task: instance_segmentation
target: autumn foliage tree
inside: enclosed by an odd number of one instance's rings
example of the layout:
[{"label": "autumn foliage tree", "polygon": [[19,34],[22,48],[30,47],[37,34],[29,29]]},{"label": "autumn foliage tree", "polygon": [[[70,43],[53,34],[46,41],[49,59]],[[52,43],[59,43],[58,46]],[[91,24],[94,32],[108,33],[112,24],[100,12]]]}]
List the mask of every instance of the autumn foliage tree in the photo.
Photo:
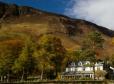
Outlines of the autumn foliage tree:
[{"label": "autumn foliage tree", "polygon": [[16,74],[21,73],[22,74],[21,79],[22,81],[24,79],[25,75],[30,74],[32,69],[34,68],[34,63],[32,55],[34,50],[33,47],[33,43],[31,39],[29,38],[28,37],[25,41],[25,43],[17,59],[15,60],[14,65],[12,68],[13,72]]},{"label": "autumn foliage tree", "polygon": [[39,51],[44,51],[42,52],[44,56],[44,60],[46,58],[48,58],[51,63],[53,64],[54,70],[53,70],[55,74],[55,78],[60,71],[61,73],[62,65],[62,61],[64,60],[65,56],[65,48],[63,47],[61,42],[60,39],[55,37],[51,35],[44,35],[39,39],[39,43],[40,47]]},{"label": "autumn foliage tree", "polygon": [[0,42],[0,70],[1,82],[3,79],[3,75],[4,77],[5,75],[8,82],[11,75],[12,75],[12,71],[11,67],[12,67],[15,60],[18,56],[19,51],[20,52],[22,45],[21,46],[21,41],[19,40],[13,39],[11,40],[10,39],[6,40],[4,42],[4,40]]}]

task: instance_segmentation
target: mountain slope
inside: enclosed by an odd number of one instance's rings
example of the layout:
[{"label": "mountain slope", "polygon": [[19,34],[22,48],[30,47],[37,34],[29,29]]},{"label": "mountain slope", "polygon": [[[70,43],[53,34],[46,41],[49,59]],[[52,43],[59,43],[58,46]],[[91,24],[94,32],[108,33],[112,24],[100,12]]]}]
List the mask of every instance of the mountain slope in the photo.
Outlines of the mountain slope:
[{"label": "mountain slope", "polygon": [[112,37],[114,36],[114,31],[108,29],[97,25],[87,21],[79,19],[73,19],[66,16],[61,15],[47,12],[35,9],[31,7],[21,6],[14,5],[8,4],[7,4],[0,2],[0,24],[1,22],[0,29],[0,34],[5,33],[24,33],[30,35],[34,38],[38,38],[40,35],[47,34],[51,34],[61,39],[62,40],[62,44],[64,45],[66,49],[70,50],[74,50],[79,49],[83,39],[85,38],[88,33],[89,32],[96,31],[100,32],[105,40],[104,49],[102,54],[101,55],[105,53],[108,53],[109,55],[113,53],[114,46],[111,41],[112,41]]}]

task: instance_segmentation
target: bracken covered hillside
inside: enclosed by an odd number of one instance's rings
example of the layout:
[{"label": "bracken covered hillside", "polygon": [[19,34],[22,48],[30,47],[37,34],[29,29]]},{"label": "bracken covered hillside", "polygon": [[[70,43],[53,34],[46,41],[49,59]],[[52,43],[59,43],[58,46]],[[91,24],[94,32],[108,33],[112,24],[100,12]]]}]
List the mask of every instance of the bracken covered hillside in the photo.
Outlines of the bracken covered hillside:
[{"label": "bracken covered hillside", "polygon": [[[79,19],[73,19],[66,16],[61,15],[47,12],[40,10],[29,7],[23,6],[19,6],[15,5],[7,4],[0,2],[0,37],[4,36],[4,34],[11,35],[12,38],[11,39],[13,38],[12,34],[17,35],[18,33],[22,33],[28,35],[29,35],[36,39],[37,42],[37,38],[44,34],[50,34],[55,36],[61,39],[62,43],[67,50],[75,50],[79,48],[82,43],[82,42],[84,39],[88,34],[88,32],[96,31],[100,32],[105,40],[104,47],[105,48],[101,51],[99,56],[106,55],[111,55],[113,52],[114,46],[112,42],[112,39],[114,35],[114,31],[112,31],[108,29],[97,25],[87,21]],[[3,38],[5,39],[0,39],[1,42],[9,40],[9,38]],[[15,37],[13,40],[18,39],[17,42],[20,39]]]}]

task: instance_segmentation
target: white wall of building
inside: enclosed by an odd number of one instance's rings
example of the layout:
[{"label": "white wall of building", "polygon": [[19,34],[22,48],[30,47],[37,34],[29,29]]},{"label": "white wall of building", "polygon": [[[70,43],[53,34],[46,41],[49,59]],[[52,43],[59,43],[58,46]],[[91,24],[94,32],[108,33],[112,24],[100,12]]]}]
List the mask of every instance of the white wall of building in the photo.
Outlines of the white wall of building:
[{"label": "white wall of building", "polygon": [[[90,66],[85,67],[87,66],[77,66],[79,67],[74,67],[66,68],[66,72],[75,71],[93,71],[93,67],[92,66],[88,67]],[[95,70],[103,70],[103,64],[96,63],[95,66]],[[78,63],[81,64],[81,62]],[[89,62],[88,61],[88,63],[89,63]]]},{"label": "white wall of building", "polygon": [[83,67],[77,67],[76,70],[79,71],[83,71]]},{"label": "white wall of building", "polygon": [[93,67],[85,67],[85,71],[93,71]]}]

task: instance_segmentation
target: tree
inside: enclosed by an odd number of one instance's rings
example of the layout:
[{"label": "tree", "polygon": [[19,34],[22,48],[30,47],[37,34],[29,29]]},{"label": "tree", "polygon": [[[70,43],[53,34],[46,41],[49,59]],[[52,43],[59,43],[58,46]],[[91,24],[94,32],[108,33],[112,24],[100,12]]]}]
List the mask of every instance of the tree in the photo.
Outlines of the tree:
[{"label": "tree", "polygon": [[10,47],[6,45],[0,45],[0,70],[1,82],[3,80],[3,76],[6,76],[7,77],[7,81],[9,81],[9,76],[11,69],[12,66],[14,61],[14,57],[12,55],[12,51]]},{"label": "tree", "polygon": [[78,50],[74,51],[65,51],[67,52],[65,57],[63,61],[63,63],[65,66],[65,67],[62,68],[65,68],[67,66],[65,65],[69,62],[78,62],[78,61],[83,59],[82,55],[81,54],[82,51],[81,50]]},{"label": "tree", "polygon": [[51,70],[53,68],[52,64],[50,60],[50,58],[48,54],[48,53],[43,50],[41,50],[37,51],[39,50],[35,51],[33,55],[35,63],[35,69],[40,71],[41,75],[40,76],[41,81],[43,78],[44,72]]},{"label": "tree", "polygon": [[[22,73],[21,80],[23,80],[25,75],[26,74],[30,74],[30,73],[34,66],[34,64],[32,56],[34,50],[33,49],[33,45],[32,44],[34,43],[32,43],[30,38],[26,40],[25,43],[24,47],[22,49],[21,53],[20,53],[18,58],[15,60],[14,65],[12,68],[12,71],[15,73]],[[26,72],[26,73],[25,74],[25,72]]]},{"label": "tree", "polygon": [[81,50],[75,50],[77,51],[72,51],[68,52],[69,58],[69,60],[78,62],[78,61],[83,59],[83,57],[81,57]]},{"label": "tree", "polygon": [[104,78],[107,73],[106,71],[102,70],[97,69],[99,70],[95,71],[95,75],[98,79],[99,80],[100,76],[103,80]]},{"label": "tree", "polygon": [[56,77],[58,73],[61,72],[62,68],[62,61],[63,61],[65,57],[65,53],[66,51],[64,47],[63,47],[60,39],[55,37],[51,35],[43,35],[39,40],[40,49],[46,51],[44,52],[48,53],[48,55],[51,61],[55,66],[55,71],[54,69],[55,75]]},{"label": "tree", "polygon": [[101,35],[100,33],[96,32],[92,32],[88,34],[88,35],[83,42],[82,46],[83,56],[85,53],[85,57],[90,60],[93,61],[97,60],[96,59],[97,51],[99,49],[103,49],[103,44],[104,40]]},{"label": "tree", "polygon": [[94,51],[99,48],[101,48],[99,49],[103,48],[104,39],[102,37],[100,33],[95,31],[96,32],[92,32],[88,34],[86,38],[83,42],[83,46],[82,47],[83,49],[88,47],[89,48],[93,50]]},{"label": "tree", "polygon": [[1,78],[2,81],[4,75],[5,76],[6,76],[7,81],[9,81],[11,74],[12,76],[12,71],[11,67],[12,67],[16,58],[17,58],[22,46],[21,44],[21,40],[17,39],[7,39],[7,40],[2,38],[1,40],[3,41],[0,41],[0,72],[1,76],[0,74]]},{"label": "tree", "polygon": [[[82,53],[85,57],[86,59],[94,63],[92,64],[95,65],[97,52],[96,53],[97,49],[102,49],[103,47],[104,40],[101,35],[100,33],[95,31],[96,32],[93,32],[89,33],[85,40],[83,41],[82,48],[83,53]],[[95,74],[95,66],[93,66],[94,72],[94,76]],[[94,78],[95,80],[95,75]]]},{"label": "tree", "polygon": [[113,55],[109,57],[109,62],[112,67],[114,67],[114,53]]}]

